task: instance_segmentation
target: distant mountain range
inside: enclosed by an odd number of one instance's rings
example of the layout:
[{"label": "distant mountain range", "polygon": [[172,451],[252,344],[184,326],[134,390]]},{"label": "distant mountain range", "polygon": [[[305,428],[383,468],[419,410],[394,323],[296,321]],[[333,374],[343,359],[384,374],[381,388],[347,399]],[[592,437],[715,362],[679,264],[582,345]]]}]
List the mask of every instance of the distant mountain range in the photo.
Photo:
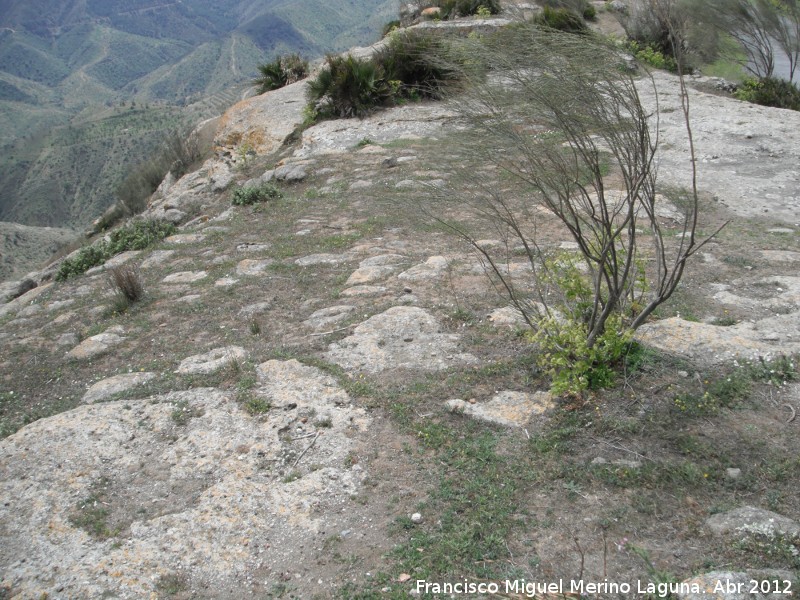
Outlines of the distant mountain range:
[{"label": "distant mountain range", "polygon": [[39,226],[83,228],[114,201],[113,190],[131,167],[145,158],[156,147],[165,130],[215,114],[240,99],[257,73],[257,65],[284,52],[298,52],[310,58],[375,41],[382,25],[396,15],[396,0],[0,0],[0,220]]}]

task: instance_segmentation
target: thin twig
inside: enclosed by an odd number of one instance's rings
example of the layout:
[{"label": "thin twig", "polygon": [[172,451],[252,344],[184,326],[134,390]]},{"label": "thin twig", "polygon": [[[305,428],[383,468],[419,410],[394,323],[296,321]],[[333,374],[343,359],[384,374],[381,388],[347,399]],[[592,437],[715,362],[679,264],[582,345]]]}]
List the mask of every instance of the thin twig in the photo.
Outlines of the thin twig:
[{"label": "thin twig", "polygon": [[318,431],[311,442],[296,460],[292,467],[294,469],[303,457],[314,445],[321,432]]},{"label": "thin twig", "polygon": [[782,406],[787,407],[791,412],[791,414],[790,418],[785,422],[790,423],[794,421],[796,417],[796,411],[792,405],[787,403]]},{"label": "thin twig", "polygon": [[317,432],[313,432],[298,437],[292,438],[290,438],[290,441],[295,441],[305,439],[311,437],[313,437],[319,433]]}]

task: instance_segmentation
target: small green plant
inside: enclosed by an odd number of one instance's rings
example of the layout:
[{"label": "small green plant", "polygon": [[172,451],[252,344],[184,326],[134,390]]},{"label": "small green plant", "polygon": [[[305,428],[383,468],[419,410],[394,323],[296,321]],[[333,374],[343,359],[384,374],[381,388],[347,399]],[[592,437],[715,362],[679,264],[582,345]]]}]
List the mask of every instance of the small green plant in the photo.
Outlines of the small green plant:
[{"label": "small green plant", "polygon": [[143,219],[130,222],[122,227],[111,232],[107,238],[83,248],[73,257],[65,259],[61,264],[56,275],[56,280],[63,281],[71,277],[82,274],[91,268],[102,264],[110,258],[120,253],[131,250],[142,250],[172,234],[176,231],[176,227],[172,224],[165,221],[150,219]]},{"label": "small green plant", "polygon": [[297,470],[293,470],[287,475],[282,479],[283,483],[290,483],[299,479],[302,477],[302,473]]},{"label": "small green plant", "polygon": [[309,62],[295,53],[277,57],[273,61],[260,65],[258,68],[260,75],[253,83],[259,87],[259,94],[278,89],[301,80],[308,75],[309,66]]},{"label": "small green plant", "polygon": [[249,329],[251,334],[254,335],[260,335],[261,331],[261,326],[258,320],[253,318],[250,322]]},{"label": "small green plant", "polygon": [[200,408],[192,407],[187,400],[181,400],[174,404],[174,408],[170,415],[172,420],[177,426],[186,426],[192,418],[198,417],[204,415],[204,410]]},{"label": "small green plant", "polygon": [[174,573],[161,576],[156,583],[156,589],[164,595],[168,597],[174,596],[186,590],[188,586],[187,582],[183,576]]},{"label": "small green plant", "polygon": [[589,30],[582,17],[573,11],[567,8],[553,8],[545,6],[540,14],[534,17],[534,22],[539,26],[549,29],[576,34],[587,34]]},{"label": "small green plant", "polygon": [[439,0],[434,4],[441,9],[441,18],[450,18],[456,16],[464,17],[473,15],[488,16],[499,13],[501,8],[499,0]]},{"label": "small green plant", "polygon": [[256,186],[244,187],[240,187],[234,190],[232,197],[232,205],[239,206],[250,205],[276,199],[282,198],[282,193],[278,187],[273,183],[267,182]]},{"label": "small green plant", "polygon": [[745,80],[740,87],[734,94],[736,98],[760,105],[795,110],[800,110],[800,90],[795,84],[782,79],[771,77],[766,77],[759,79],[750,78]]},{"label": "small green plant", "polygon": [[118,530],[110,528],[108,522],[110,515],[109,505],[107,501],[107,494],[110,481],[105,478],[100,478],[91,485],[91,492],[89,496],[77,503],[76,507],[69,519],[71,524],[84,530],[96,539],[107,539],[116,535]]},{"label": "small green plant", "polygon": [[244,408],[250,415],[255,416],[265,414],[269,412],[271,408],[271,404],[267,399],[252,395],[248,395],[243,404]]}]

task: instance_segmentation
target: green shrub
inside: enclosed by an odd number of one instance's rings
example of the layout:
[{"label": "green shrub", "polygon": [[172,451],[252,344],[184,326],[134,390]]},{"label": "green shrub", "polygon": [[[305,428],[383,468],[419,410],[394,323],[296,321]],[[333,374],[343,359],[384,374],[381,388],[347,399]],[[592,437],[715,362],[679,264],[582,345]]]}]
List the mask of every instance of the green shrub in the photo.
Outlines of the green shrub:
[{"label": "green shrub", "polygon": [[486,14],[498,14],[500,11],[500,5],[499,0],[439,0],[435,3],[441,9],[442,17],[447,18],[458,16],[462,17],[476,15],[486,16]]},{"label": "green shrub", "polygon": [[264,183],[258,186],[240,187],[233,191],[232,204],[238,206],[250,205],[274,199],[278,199],[282,197],[282,193],[278,187],[271,183]]},{"label": "green shrub", "polygon": [[382,68],[373,61],[358,59],[349,54],[345,57],[328,55],[325,60],[326,64],[315,79],[309,83],[307,94],[308,99],[319,116],[331,118],[363,117],[376,107],[386,104],[392,96],[392,90],[384,76]]},{"label": "green shrub", "polygon": [[[586,277],[579,269],[577,258],[568,254],[563,254],[545,261],[546,268],[541,275],[542,281],[552,293],[561,293],[562,299],[557,308],[560,314],[554,313],[540,321],[536,332],[530,334],[532,341],[538,345],[539,351],[537,361],[541,369],[552,378],[551,390],[556,395],[578,395],[585,390],[596,390],[609,387],[614,384],[617,372],[630,356],[635,362],[640,351],[632,339],[633,333],[628,326],[628,321],[638,307],[632,305],[623,307],[608,318],[604,330],[595,340],[593,345],[588,345],[588,322],[592,313],[594,296],[593,289]],[[639,294],[644,294],[647,283],[644,279],[644,265],[639,261],[634,261],[633,268],[637,274],[634,286]],[[624,255],[617,259],[624,262]]]},{"label": "green shrub", "polygon": [[77,275],[79,275],[94,267],[102,264],[111,256],[107,254],[106,248],[104,243],[82,247],[74,257],[65,259],[61,264],[56,275],[56,280],[63,281]]},{"label": "green shrub", "polygon": [[254,80],[254,84],[259,86],[259,94],[278,89],[301,80],[308,75],[309,66],[308,62],[295,53],[277,57],[273,61],[263,64],[258,67],[260,74],[258,78]]},{"label": "green shrub", "polygon": [[770,77],[759,79],[747,79],[735,93],[735,97],[742,100],[766,106],[796,110],[800,110],[800,89],[791,82],[777,78]]},{"label": "green shrub", "polygon": [[79,275],[94,267],[102,264],[110,258],[119,253],[131,250],[141,250],[177,231],[176,227],[168,222],[149,219],[134,221],[110,233],[108,238],[83,248],[72,258],[67,258],[62,262],[56,275],[56,280],[62,281],[74,276]]},{"label": "green shrub", "polygon": [[374,60],[380,67],[386,78],[393,86],[394,96],[413,99],[422,98],[440,99],[444,93],[445,86],[459,78],[459,74],[449,61],[445,60],[448,50],[447,43],[441,36],[428,32],[408,30],[393,34],[386,46],[375,55]]},{"label": "green shrub", "polygon": [[107,250],[109,257],[129,250],[142,250],[172,234],[176,231],[176,227],[169,222],[152,219],[140,219],[129,223],[122,227],[111,232],[108,237]]},{"label": "green shrub", "polygon": [[534,21],[538,26],[568,33],[580,34],[584,34],[588,33],[588,29],[582,17],[570,9],[564,8],[553,8],[545,6],[540,14],[534,17]]},{"label": "green shrub", "polygon": [[596,20],[596,8],[592,5],[587,3],[587,4],[583,10],[582,14],[584,19],[588,21],[592,21]]},{"label": "green shrub", "polygon": [[590,348],[587,343],[588,329],[585,323],[571,319],[561,320],[555,318],[543,321],[533,339],[539,346],[538,364],[552,378],[551,391],[556,395],[577,395],[586,390],[595,390],[610,387],[616,379],[616,371],[632,348],[632,332],[624,327],[620,315],[614,315],[608,319],[605,330]]},{"label": "green shrub", "polygon": [[650,44],[641,44],[631,39],[626,45],[626,48],[640,61],[654,68],[661,69],[665,69],[672,72],[677,72],[677,63],[673,57],[658,50]]}]

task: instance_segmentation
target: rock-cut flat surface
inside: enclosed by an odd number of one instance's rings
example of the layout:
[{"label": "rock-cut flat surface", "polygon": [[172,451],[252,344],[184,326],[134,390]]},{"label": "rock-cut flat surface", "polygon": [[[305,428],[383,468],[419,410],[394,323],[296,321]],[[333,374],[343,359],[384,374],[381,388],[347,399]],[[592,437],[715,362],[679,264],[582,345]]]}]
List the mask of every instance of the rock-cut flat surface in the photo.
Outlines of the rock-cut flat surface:
[{"label": "rock-cut flat surface", "polygon": [[[281,582],[282,573],[299,573],[312,563],[323,532],[362,531],[370,527],[366,509],[350,500],[360,492],[366,472],[359,464],[349,466],[345,458],[370,422],[363,409],[352,407],[346,393],[328,375],[294,361],[271,361],[258,367],[260,387],[253,391],[272,402],[276,416],[251,416],[221,390],[203,388],[144,399],[86,405],[29,425],[0,442],[0,561],[5,567],[0,586],[11,586],[19,598],[162,598],[164,581],[177,580],[191,597],[220,598],[262,597]],[[80,517],[89,514],[105,533],[94,536],[80,526]],[[324,593],[326,582],[306,581],[309,593]]]},{"label": "rock-cut flat surface", "polygon": [[441,370],[455,365],[476,363],[477,359],[470,354],[460,353],[458,347],[459,335],[443,333],[440,324],[432,314],[422,308],[401,306],[391,308],[373,317],[356,327],[352,335],[330,346],[325,358],[346,369],[374,373],[395,368],[417,369],[427,371]]}]

